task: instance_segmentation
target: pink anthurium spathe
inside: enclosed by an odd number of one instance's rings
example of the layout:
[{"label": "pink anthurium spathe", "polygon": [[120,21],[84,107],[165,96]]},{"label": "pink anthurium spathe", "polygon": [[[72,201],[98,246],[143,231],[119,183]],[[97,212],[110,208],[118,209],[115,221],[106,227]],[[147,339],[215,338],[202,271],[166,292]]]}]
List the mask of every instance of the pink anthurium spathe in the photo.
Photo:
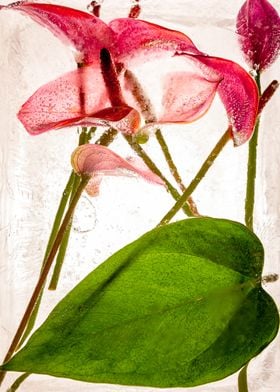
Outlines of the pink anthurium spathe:
[{"label": "pink anthurium spathe", "polygon": [[127,133],[134,133],[139,129],[140,123],[140,116],[136,110],[126,105],[120,105],[112,107],[109,98],[99,65],[91,64],[91,66],[86,66],[70,72],[40,88],[32,95],[22,107],[18,115],[19,118],[29,133],[35,135],[49,130],[62,128],[67,126],[80,125],[85,125],[112,126],[118,130]]},{"label": "pink anthurium spathe", "polygon": [[[232,128],[235,145],[241,144],[250,138],[253,131],[257,114],[258,100],[258,93],[256,85],[246,71],[233,62],[208,56],[200,52],[186,35],[145,21],[129,18],[115,19],[107,25],[95,16],[76,10],[55,5],[20,2],[2,8],[21,11],[50,30],[59,38],[75,47],[84,66],[40,88],[23,106],[19,114],[19,118],[30,133],[35,134],[56,128],[79,124],[104,124],[100,114],[105,108],[107,116],[104,126],[117,119],[115,127],[122,131],[122,123],[126,125],[125,133],[135,133],[139,124],[138,114],[133,109],[139,110],[139,106],[125,80],[125,69],[135,73],[143,89],[150,100],[154,115],[153,124],[190,122],[199,118],[208,110],[217,90],[220,95],[227,111]],[[105,84],[100,62],[100,51],[105,48],[109,51],[117,70],[123,97],[122,105],[116,108],[110,99],[110,92]],[[120,113],[125,113],[123,122]],[[132,124],[126,119],[132,119]]]},{"label": "pink anthurium spathe", "polygon": [[[226,109],[232,130],[231,131],[235,147],[241,145],[247,141],[250,134],[252,134],[255,123],[255,120],[258,114],[259,96],[255,81],[250,77],[248,75],[242,67],[232,61],[220,58],[203,56],[198,56],[201,62],[210,66],[217,71],[223,74],[224,77],[220,84],[218,89],[220,98]],[[248,111],[253,115],[248,117]],[[238,89],[234,87],[238,85]]]},{"label": "pink anthurium spathe", "polygon": [[276,10],[267,0],[246,0],[240,10],[237,17],[237,31],[242,50],[245,55],[246,60],[250,67],[260,72],[264,70],[274,62],[279,53],[280,47],[280,18]]},{"label": "pink anthurium spathe", "polygon": [[72,154],[71,160],[72,166],[75,172],[80,175],[86,175],[91,177],[86,189],[89,194],[93,196],[97,195],[99,190],[99,185],[103,176],[118,176],[137,175],[143,178],[147,181],[155,184],[164,185],[164,182],[145,165],[141,159],[133,158],[124,159],[108,148],[100,145],[92,144],[87,144],[77,147]]}]

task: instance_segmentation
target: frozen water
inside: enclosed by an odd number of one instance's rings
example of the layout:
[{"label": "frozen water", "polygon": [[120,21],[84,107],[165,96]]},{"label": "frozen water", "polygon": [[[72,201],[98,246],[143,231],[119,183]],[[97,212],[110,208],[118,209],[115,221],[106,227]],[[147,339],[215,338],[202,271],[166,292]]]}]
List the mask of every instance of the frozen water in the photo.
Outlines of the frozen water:
[{"label": "frozen water", "polygon": [[[23,102],[41,85],[74,68],[75,62],[71,52],[50,33],[17,13],[0,11],[0,70],[1,74],[0,109],[0,162],[1,180],[0,265],[1,357],[6,351],[38,275],[49,231],[61,193],[71,170],[69,158],[77,143],[76,129],[55,131],[36,137],[29,136],[16,118],[16,113]],[[84,198],[80,206],[86,204],[82,213],[76,216],[67,257],[62,272],[61,282],[58,291],[46,293],[38,322],[39,325],[58,301],[90,271],[114,252],[157,224],[174,202],[162,188],[134,178],[113,177],[102,180],[100,196],[92,199]],[[199,0],[142,0],[143,18],[171,27],[181,29],[191,37],[202,51],[229,58],[245,65],[238,48],[234,27],[235,16],[243,1]],[[266,262],[264,274],[279,273],[280,257],[280,201],[279,182],[280,174],[279,91],[264,111],[261,124],[256,207],[256,219],[257,231],[266,248]],[[194,198],[201,214],[243,221],[243,205],[245,186],[247,146],[236,148],[228,144],[194,194]],[[163,131],[185,183],[188,184],[211,149],[227,127],[227,120],[223,107],[216,97],[210,111],[197,122],[183,126],[164,127]],[[278,367],[279,357],[279,339],[249,364],[249,382],[250,392],[276,392],[280,384]],[[39,387],[41,392],[87,391],[96,392],[148,392],[157,391],[150,388],[132,388],[108,385],[96,385],[42,376],[31,376],[21,387],[22,392],[37,392]],[[130,1],[105,0],[100,13],[107,20],[126,15],[131,5]],[[187,390],[201,392],[237,392],[236,375],[217,383]],[[155,138],[151,136],[148,144],[143,147],[154,157],[161,170],[169,177],[168,170],[156,145]],[[118,138],[112,148],[124,157],[131,155],[131,151],[122,139]],[[279,63],[268,70],[263,79],[264,86],[279,74]],[[59,4],[76,7],[85,10],[89,1],[60,0]],[[279,303],[279,282],[265,286]],[[17,376],[13,374],[6,378],[5,387]],[[272,0],[272,4],[277,7],[279,2]],[[3,6],[7,1],[0,1]]]}]

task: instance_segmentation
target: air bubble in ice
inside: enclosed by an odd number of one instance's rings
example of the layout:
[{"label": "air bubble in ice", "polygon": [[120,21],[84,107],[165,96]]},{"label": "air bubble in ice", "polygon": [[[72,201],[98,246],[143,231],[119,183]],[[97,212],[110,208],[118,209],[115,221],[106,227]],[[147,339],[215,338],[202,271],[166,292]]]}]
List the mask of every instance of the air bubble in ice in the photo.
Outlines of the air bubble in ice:
[{"label": "air bubble in ice", "polygon": [[96,222],[96,211],[92,201],[86,196],[83,196],[80,201],[76,209],[75,214],[73,220],[73,230],[79,233],[86,233],[91,231],[95,228]]}]

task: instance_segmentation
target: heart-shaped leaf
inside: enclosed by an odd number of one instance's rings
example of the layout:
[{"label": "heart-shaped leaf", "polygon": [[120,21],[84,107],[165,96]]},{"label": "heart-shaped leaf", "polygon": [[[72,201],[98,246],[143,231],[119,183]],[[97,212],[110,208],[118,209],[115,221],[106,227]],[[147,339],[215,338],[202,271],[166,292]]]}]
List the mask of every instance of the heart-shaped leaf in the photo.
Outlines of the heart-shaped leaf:
[{"label": "heart-shaped leaf", "polygon": [[89,275],[69,294],[58,304],[46,321],[31,338],[25,347],[6,364],[2,369],[46,374],[91,382],[164,387],[192,386],[220,379],[236,371],[258,353],[274,338],[278,328],[278,312],[272,299],[261,287],[261,274],[263,263],[263,248],[257,237],[239,223],[225,220],[206,218],[196,218],[179,222],[153,230],[115,254]]}]

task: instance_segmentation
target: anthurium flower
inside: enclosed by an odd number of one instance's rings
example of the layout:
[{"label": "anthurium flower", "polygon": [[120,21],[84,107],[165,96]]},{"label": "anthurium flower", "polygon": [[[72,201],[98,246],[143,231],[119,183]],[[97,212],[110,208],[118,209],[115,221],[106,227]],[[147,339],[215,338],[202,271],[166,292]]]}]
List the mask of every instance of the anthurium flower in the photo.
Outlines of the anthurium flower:
[{"label": "anthurium flower", "polygon": [[75,172],[80,175],[87,175],[92,177],[86,189],[90,195],[94,196],[98,194],[99,186],[102,176],[137,175],[141,176],[147,181],[161,185],[165,184],[157,175],[150,171],[140,158],[132,158],[124,159],[108,148],[100,145],[92,144],[86,144],[75,149],[72,155],[71,160],[72,166]]},{"label": "anthurium flower", "polygon": [[[130,18],[115,19],[107,25],[101,20],[93,15],[69,8],[55,5],[18,2],[2,8],[19,10],[50,30],[58,37],[74,46],[79,55],[79,60],[84,66],[40,88],[23,106],[19,113],[19,118],[30,133],[35,134],[56,128],[79,124],[102,124],[102,111],[106,110],[105,126],[111,121],[115,121],[119,130],[126,124],[125,132],[135,133],[140,120],[134,110],[139,110],[139,106],[133,94],[132,87],[125,80],[125,71],[130,69],[136,76],[151,102],[154,115],[154,124],[189,122],[196,120],[208,110],[217,90],[226,108],[233,131],[234,142],[237,146],[249,139],[252,134],[257,114],[258,92],[255,84],[245,70],[233,62],[205,55],[198,50],[190,39],[184,34],[147,22]],[[110,99],[110,92],[104,81],[100,61],[100,52],[105,48],[110,52],[117,71],[123,97],[122,105],[114,105]]]},{"label": "anthurium flower", "polygon": [[280,47],[280,18],[277,12],[267,0],[246,0],[240,10],[237,17],[237,32],[239,35],[239,40],[247,62],[251,68],[257,71],[262,71],[272,64],[275,60],[279,53]]}]

